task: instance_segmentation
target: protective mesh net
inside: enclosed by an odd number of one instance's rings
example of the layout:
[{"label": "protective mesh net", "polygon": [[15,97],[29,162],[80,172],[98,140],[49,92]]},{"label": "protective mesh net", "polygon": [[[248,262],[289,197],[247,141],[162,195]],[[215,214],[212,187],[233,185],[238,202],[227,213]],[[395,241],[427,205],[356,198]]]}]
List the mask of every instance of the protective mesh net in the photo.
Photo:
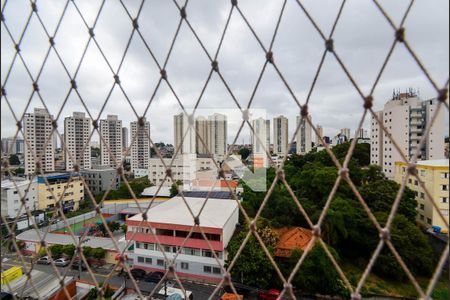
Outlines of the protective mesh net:
[{"label": "protective mesh net", "polygon": [[[221,267],[222,278],[209,298],[216,298],[221,288],[227,284],[236,293],[230,274],[238,258],[253,234],[285,287],[279,297],[295,298],[291,282],[305,260],[314,244],[320,244],[353,298],[357,299],[382,249],[387,248],[395,258],[421,298],[430,298],[445,265],[449,249],[447,245],[426,288],[420,285],[390,239],[390,230],[406,185],[409,178],[415,178],[447,227],[448,223],[435,203],[417,171],[415,163],[427,138],[427,133],[423,135],[416,153],[409,157],[393,138],[392,145],[400,153],[408,168],[384,226],[380,224],[349,175],[349,163],[357,142],[356,135],[343,162],[338,160],[309,116],[308,108],[326,57],[331,56],[335,59],[361,100],[357,105],[363,106],[364,111],[358,124],[357,133],[361,129],[366,118],[373,117],[385,133],[390,137],[390,131],[372,109],[374,92],[396,47],[403,47],[434,89],[439,103],[435,115],[442,111],[448,112],[447,88],[449,82],[437,83],[407,40],[405,24],[408,16],[414,9],[414,1],[410,1],[400,21],[396,22],[377,0],[373,1],[373,13],[380,13],[392,30],[391,45],[380,67],[375,80],[369,89],[361,87],[341,56],[333,38],[346,6],[346,1],[342,1],[332,20],[331,30],[327,33],[302,1],[280,1],[280,5],[271,13],[276,14],[276,24],[268,42],[264,42],[237,0],[229,2],[225,21],[216,48],[208,47],[200,37],[199,30],[190,20],[189,11],[190,1],[169,1],[163,4],[175,9],[179,13],[168,50],[163,56],[153,51],[155,41],[150,42],[141,31],[140,22],[149,22],[148,16],[142,17],[143,8],[151,3],[142,1],[136,6],[121,0],[117,3],[116,12],[129,21],[129,27],[120,29],[127,37],[121,57],[109,55],[108,47],[102,45],[101,36],[104,32],[97,33],[96,26],[106,16],[102,13],[109,3],[104,0],[95,5],[85,7],[81,1],[66,1],[58,14],[42,16],[39,7],[52,4],[35,1],[21,1],[29,12],[21,28],[11,27],[9,22],[15,13],[10,8],[12,1],[2,1],[1,16],[2,42],[14,49],[11,60],[2,57],[2,65],[8,68],[2,74],[2,109],[11,114],[17,124],[13,142],[20,137],[31,151],[35,171],[29,180],[34,181],[40,174],[55,200],[54,215],[60,217],[64,223],[76,249],[87,267],[86,271],[102,297],[109,280],[116,275],[114,268],[104,277],[102,286],[81,249],[88,237],[88,232],[74,232],[62,205],[66,197],[66,191],[75,179],[71,177],[59,197],[52,189],[45,173],[44,151],[36,150],[24,127],[25,113],[34,106],[43,106],[50,115],[51,132],[40,149],[45,149],[51,142],[54,133],[62,140],[62,131],[57,122],[64,117],[63,110],[70,99],[78,99],[91,121],[93,130],[83,148],[76,152],[82,153],[89,148],[92,135],[98,134],[101,142],[109,154],[117,173],[129,191],[138,209],[144,216],[138,227],[151,227],[145,217],[162,187],[162,182],[150,204],[142,204],[134,193],[124,171],[123,162],[130,154],[138,134],[133,134],[122,159],[112,152],[100,131],[100,116],[112,106],[110,102],[112,93],[118,93],[125,99],[123,106],[131,110],[137,123],[137,132],[147,137],[158,158],[166,169],[164,180],[170,178],[176,180],[171,171],[176,156],[181,153],[187,130],[183,134],[182,143],[175,148],[172,161],[167,163],[145,126],[145,119],[160,89],[164,86],[190,120],[202,103],[208,101],[203,96],[213,76],[219,80],[243,116],[238,132],[229,148],[234,147],[244,126],[254,131],[253,125],[247,116],[266,70],[273,69],[291,99],[291,107],[301,112],[301,118],[307,122],[321,141],[338,170],[338,175],[317,223],[313,223],[286,179],[284,173],[284,161],[277,167],[269,154],[269,148],[265,151],[272,166],[276,168],[276,174],[254,219],[249,217],[231,186],[227,186],[238,206],[245,223],[249,225],[249,230],[235,257],[226,267]],[[326,245],[321,235],[322,225],[338,188],[344,182],[348,185],[366,212],[371,222],[379,234],[379,241],[361,277],[353,285]],[[283,184],[313,232],[313,237],[289,276],[284,275],[265,244],[257,228],[257,221],[275,189],[276,184]],[[311,30],[323,41],[323,53],[313,75],[313,79],[305,99],[299,99],[292,85],[284,75],[273,51],[283,18],[287,12],[287,3],[296,5],[294,13],[304,17],[312,24]],[[251,32],[251,36],[260,48],[260,53],[253,53],[266,58],[254,86],[248,92],[250,99],[247,105],[242,105],[223,73],[218,58],[223,46],[229,27],[238,20]],[[182,31],[193,34],[190,42],[197,47],[209,64],[209,73],[202,82],[193,111],[189,111],[183,104],[183,95],[172,81],[169,66]],[[126,67],[126,58],[133,41],[140,41],[142,51],[146,53],[159,73],[154,88],[148,88],[146,107],[135,108],[132,96],[121,81],[121,70]],[[164,277],[150,295],[144,296],[126,261],[125,251],[133,244],[134,231],[124,246],[120,246],[102,211],[102,205],[112,189],[113,185],[97,201],[84,178],[80,177],[87,195],[119,256],[116,263],[129,275],[131,284],[141,298],[154,296],[166,277],[175,281],[183,291],[183,282],[178,275],[174,264],[183,247],[179,247],[174,257],[168,255],[155,234],[157,248],[164,256],[166,268]],[[95,49],[96,60],[107,66],[102,74],[108,87],[98,115],[91,114],[90,95],[86,95],[77,77],[85,62],[86,55],[91,48]],[[60,108],[48,107],[46,99],[52,90],[50,85],[41,86],[40,81],[44,68],[49,62],[60,65],[60,76],[67,80],[67,89]],[[8,83],[18,69],[24,70],[29,79],[20,83],[23,90],[30,92],[25,109],[18,111],[8,95]],[[28,57],[36,54],[31,50],[22,51],[22,44],[26,42],[27,33],[32,27],[40,29],[42,42],[47,44],[40,55],[41,64],[30,66]],[[182,245],[189,241],[193,233],[201,233],[218,265],[220,261],[199,221],[203,209],[210,198],[211,188],[198,214],[193,212],[181,190],[180,195],[194,222]],[[27,194],[18,189],[22,201],[17,218],[22,210],[27,214],[46,254],[51,257],[46,237],[50,232],[50,227],[39,228],[32,216],[32,208],[25,206]],[[33,284],[32,269],[36,261],[31,261],[20,251],[16,251],[17,259],[22,262],[28,284],[40,299],[38,287]],[[84,40],[77,36],[60,36],[58,32],[68,18],[82,28]],[[64,283],[70,268],[60,270],[52,260],[51,266],[69,300],[71,295]],[[21,248],[16,239],[16,221],[11,223],[2,216],[14,248]],[[67,49],[59,45],[58,40],[64,40],[70,46],[81,50],[79,59],[67,58]],[[80,171],[81,159],[73,156],[63,143],[63,148],[75,171]],[[16,184],[7,156],[2,157],[2,173],[11,175]],[[429,132],[435,118],[434,116],[424,132]],[[292,144],[301,123],[300,121],[290,142]],[[194,123],[189,121],[189,127],[195,131]],[[70,266],[74,264],[77,254],[70,261]],[[201,143],[208,149],[197,131]],[[221,166],[212,160],[219,171]],[[219,172],[218,180],[224,175]],[[7,153],[12,153],[12,145]]]}]

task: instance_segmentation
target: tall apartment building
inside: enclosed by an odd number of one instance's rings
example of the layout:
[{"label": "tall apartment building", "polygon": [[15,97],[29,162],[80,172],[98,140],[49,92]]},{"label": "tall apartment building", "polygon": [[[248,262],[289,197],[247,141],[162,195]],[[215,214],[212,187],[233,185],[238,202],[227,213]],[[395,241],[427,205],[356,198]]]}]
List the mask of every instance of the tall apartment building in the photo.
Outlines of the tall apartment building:
[{"label": "tall apartment building", "polygon": [[340,131],[341,137],[342,135],[346,137],[347,140],[350,140],[352,138],[351,134],[351,130],[348,128],[342,128]]},{"label": "tall apartment building", "polygon": [[101,165],[105,166],[116,167],[121,165],[123,147],[122,146],[122,121],[118,119],[118,115],[108,115],[106,119],[100,120],[100,133],[104,139],[100,139],[100,147]]},{"label": "tall apartment building", "polygon": [[[412,157],[418,149],[420,140],[425,133],[426,128],[437,109],[438,100],[434,99],[423,101],[412,91],[405,93],[398,93],[394,94],[393,98],[385,104],[383,110],[376,112],[376,114],[383,125],[387,128],[391,135],[408,159]],[[396,150],[391,140],[372,115],[371,126],[371,163],[381,166],[385,174],[389,179],[394,177],[395,162],[403,160],[400,153]],[[420,153],[417,160],[432,160],[444,158],[444,110],[441,110],[432,126],[428,136],[423,147],[419,149]]]},{"label": "tall apartment building", "polygon": [[17,136],[15,141],[13,137],[5,138],[1,139],[1,141],[2,153],[7,154],[23,154],[24,152],[24,140],[18,136]]},{"label": "tall apartment building", "polygon": [[252,143],[253,163],[255,168],[262,167],[269,167],[269,160],[267,154],[267,152],[270,156],[270,120],[266,120],[262,117],[252,121],[253,132],[252,133]]},{"label": "tall apartment building", "polygon": [[[416,178],[410,176],[406,185],[408,187],[415,192],[418,205],[417,208],[417,221],[428,227],[437,226],[441,228],[441,230],[449,230],[439,215],[437,210],[438,208],[448,224],[449,220],[449,159],[440,159],[438,160],[417,161],[416,165],[419,177],[424,183],[427,190],[432,198],[428,199],[424,191]],[[407,174],[408,165],[403,162],[395,162],[395,181],[401,184],[404,178]],[[437,208],[433,205],[432,200],[437,207]]]},{"label": "tall apartment building", "polygon": [[123,151],[125,152],[129,146],[129,141],[128,128],[124,127],[122,127],[122,143]]},{"label": "tall apartment building", "polygon": [[35,172],[36,165],[35,156],[41,161],[41,170],[44,172],[54,172],[54,150],[55,150],[52,133],[52,121],[53,117],[48,113],[46,109],[40,108],[34,108],[34,113],[26,113],[24,116],[24,133],[29,143],[24,143],[25,160],[24,164],[25,168],[25,174],[31,174]]},{"label": "tall apartment building", "polygon": [[[300,126],[296,136],[297,145],[296,152],[298,154],[305,154],[311,151],[312,147],[312,128],[305,118],[302,119],[301,116],[297,116],[296,121],[297,119],[297,126],[300,122]],[[311,118],[312,117],[308,116],[310,122],[311,122]]]},{"label": "tall apartment building", "polygon": [[89,118],[85,116],[85,113],[81,112],[74,112],[73,116],[64,118],[64,141],[63,145],[65,145],[65,161],[66,171],[73,171],[74,167],[74,159],[79,166],[81,169],[87,169],[91,168],[91,148],[89,144],[89,140],[91,132],[91,123]]},{"label": "tall apartment building", "polygon": [[275,117],[273,120],[273,138],[274,148],[273,150],[274,154],[279,155],[277,156],[282,156],[286,155],[288,148],[289,141],[288,136],[288,119],[285,117],[281,115],[282,116]]},{"label": "tall apartment building", "polygon": [[196,153],[199,154],[208,154],[209,144],[209,140],[210,124],[209,120],[202,116],[201,116],[196,119],[196,129],[197,133],[196,134]]},{"label": "tall apartment building", "polygon": [[318,134],[316,134],[315,145],[316,146],[323,146],[323,144],[320,138],[320,137],[324,138],[323,133],[323,127],[319,125],[316,126],[316,127]]},{"label": "tall apartment building", "polygon": [[365,132],[363,128],[361,128],[358,132],[358,138],[363,139],[365,138]]},{"label": "tall apartment building", "polygon": [[209,145],[211,154],[216,155],[226,155],[227,151],[227,117],[222,114],[216,113],[208,117],[210,129],[209,132]]},{"label": "tall apartment building", "polygon": [[196,150],[196,144],[195,146],[196,139],[195,128],[189,126],[189,122],[188,117],[183,113],[174,116],[174,153],[176,152],[179,146],[183,143],[180,149],[176,155],[185,154],[195,154]]},{"label": "tall apartment building", "polygon": [[130,122],[131,138],[132,143],[131,148],[131,170],[144,169],[148,170],[149,166],[150,152],[150,124],[144,116],[142,126],[140,126],[138,121]]}]

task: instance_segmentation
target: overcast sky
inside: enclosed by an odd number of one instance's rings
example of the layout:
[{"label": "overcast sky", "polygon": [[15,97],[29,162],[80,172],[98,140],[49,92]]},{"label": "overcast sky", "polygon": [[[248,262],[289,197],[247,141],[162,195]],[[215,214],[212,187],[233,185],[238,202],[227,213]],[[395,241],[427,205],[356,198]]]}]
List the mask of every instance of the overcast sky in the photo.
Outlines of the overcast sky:
[{"label": "overcast sky", "polygon": [[[336,51],[365,94],[369,92],[393,41],[394,31],[370,0],[348,0],[334,34]],[[273,47],[274,59],[299,101],[304,103],[324,49],[324,43],[295,0],[288,0],[283,18]],[[324,134],[333,137],[344,126],[355,130],[363,112],[362,101],[333,56],[328,54],[310,100],[309,109],[314,123],[323,126]],[[415,3],[405,24],[407,39],[440,87],[447,81],[449,70],[449,16],[447,0],[426,1],[422,0]],[[246,107],[265,60],[265,54],[238,13],[234,11],[217,60],[222,74],[240,104]],[[166,68],[169,80],[184,106],[190,108],[196,103],[211,67],[208,59],[184,22]],[[139,36],[135,34],[119,74],[122,85],[139,116],[144,112],[160,76],[159,71]],[[398,44],[374,93],[375,109],[380,109],[391,96],[394,89],[405,90],[410,87],[419,90],[422,98],[427,99],[435,96],[434,90],[403,45]],[[145,1],[139,20],[140,30],[159,63],[163,64],[179,21],[179,12],[173,2],[168,0]],[[96,118],[113,84],[113,76],[95,44],[91,42],[76,78],[79,92],[86,103],[91,114]],[[95,29],[95,37],[114,70],[117,69],[132,30],[131,23],[119,1],[107,0]],[[229,0],[190,0],[187,9],[187,17],[208,51],[213,56],[217,48],[231,4]],[[282,114],[289,118],[289,129],[292,136],[299,109],[271,65],[268,65],[251,107],[266,110],[269,118]],[[89,37],[88,32],[71,1],[55,39],[56,47],[70,74],[74,73]],[[181,110],[167,84],[162,83],[146,116],[151,124],[151,135],[155,142],[173,142],[173,115]],[[51,113],[56,117],[71,85],[68,78],[53,49],[38,81],[41,94]],[[239,6],[268,49],[283,1],[239,0]],[[22,55],[33,77],[37,75],[48,48],[48,39],[37,18],[33,16],[20,46]],[[21,116],[32,91],[31,81],[21,61],[17,59],[5,87],[16,116]],[[220,113],[237,107],[217,74],[214,74],[198,107]],[[341,1],[310,1],[302,1],[324,33],[328,36]],[[6,22],[15,40],[19,38],[30,11],[29,0],[9,0],[4,11]],[[127,128],[136,117],[120,89],[116,85],[100,118],[105,118],[107,114],[117,114]],[[52,36],[65,1],[38,1],[38,13]],[[14,54],[14,46],[2,23],[1,32],[1,80],[3,84]],[[11,112],[2,97],[1,124],[2,137],[12,136],[16,130]],[[396,23],[400,22],[409,2],[405,1],[380,1]],[[92,26],[101,1],[76,1],[87,23]],[[63,119],[74,111],[85,111],[77,95],[72,92],[58,119],[61,131],[63,127]],[[135,18],[140,1],[124,1],[131,15]],[[230,123],[228,141],[232,141],[236,135],[238,122]],[[34,107],[43,107],[40,99],[35,95],[27,111],[31,112]],[[246,128],[237,141],[249,143],[249,132]],[[368,117],[364,129],[369,129]]]}]

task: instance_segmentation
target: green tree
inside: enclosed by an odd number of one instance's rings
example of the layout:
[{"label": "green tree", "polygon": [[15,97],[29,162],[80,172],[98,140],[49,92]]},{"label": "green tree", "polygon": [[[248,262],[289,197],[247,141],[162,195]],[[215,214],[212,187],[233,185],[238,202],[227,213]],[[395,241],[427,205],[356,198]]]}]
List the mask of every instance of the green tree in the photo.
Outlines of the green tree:
[{"label": "green tree", "polygon": [[[308,254],[299,270],[295,276],[293,282],[294,287],[304,293],[311,294],[317,294],[336,295],[348,297],[349,293],[331,261],[320,244],[315,243],[315,245]],[[295,249],[290,258],[292,267],[294,266],[300,258],[302,254],[301,250]],[[337,262],[339,262],[339,257],[336,252],[332,247],[327,247]]]},{"label": "green tree", "polygon": [[127,224],[125,223],[126,224],[122,224],[121,227],[122,230],[125,234],[127,231]]},{"label": "green tree", "polygon": [[75,245],[71,244],[67,244],[69,245],[64,245],[62,248],[62,253],[63,253],[71,257],[74,255],[75,251]]},{"label": "green tree", "polygon": [[[410,270],[416,275],[431,276],[436,263],[435,256],[427,237],[417,226],[402,215],[396,215],[393,221],[391,229],[391,240],[396,249]],[[385,246],[380,256],[374,266],[374,272],[387,278],[402,279],[406,276],[389,249]],[[380,222],[383,227],[389,215],[384,213],[379,213],[375,215]]]},{"label": "green tree", "polygon": [[[391,208],[400,188],[399,184],[390,180],[379,180],[367,185],[361,186],[360,191],[361,195],[369,206],[373,212],[390,212]],[[416,208],[418,203],[415,199],[415,194],[413,191],[406,187],[399,204],[398,210],[398,214],[402,214],[412,222],[415,222],[417,212]]]},{"label": "green tree", "polygon": [[183,185],[182,184],[181,180],[178,180],[174,183],[173,183],[170,189],[170,197],[176,197],[174,196],[178,195],[179,191],[179,186]]},{"label": "green tree", "polygon": [[20,165],[20,161],[17,155],[13,154],[12,153],[9,157],[9,165]]},{"label": "green tree", "polygon": [[113,232],[120,229],[120,224],[118,222],[114,221],[107,223],[109,228],[111,231],[112,232]]},{"label": "green tree", "polygon": [[251,153],[250,149],[246,148],[241,148],[238,153],[240,154],[238,155],[241,155],[242,160],[246,160],[250,154]]},{"label": "green tree", "polygon": [[[252,234],[247,243],[231,271],[232,277],[244,284],[264,289],[270,288],[274,288],[274,275],[275,271],[257,240]],[[248,232],[242,231],[232,237],[228,245],[228,258],[226,264],[229,265],[235,256],[240,246],[243,242]],[[273,248],[268,245],[269,252],[273,255]]]}]

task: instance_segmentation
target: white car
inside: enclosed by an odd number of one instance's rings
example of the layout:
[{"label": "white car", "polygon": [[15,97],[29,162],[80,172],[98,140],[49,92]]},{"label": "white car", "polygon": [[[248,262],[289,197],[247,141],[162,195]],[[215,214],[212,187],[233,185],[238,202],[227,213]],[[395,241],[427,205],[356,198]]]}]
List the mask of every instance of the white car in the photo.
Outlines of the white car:
[{"label": "white car", "polygon": [[47,256],[44,256],[40,258],[35,262],[38,264],[43,264],[47,265],[51,263],[51,259]]},{"label": "white car", "polygon": [[61,267],[65,267],[69,265],[70,261],[66,258],[59,258],[54,261],[55,265]]}]

